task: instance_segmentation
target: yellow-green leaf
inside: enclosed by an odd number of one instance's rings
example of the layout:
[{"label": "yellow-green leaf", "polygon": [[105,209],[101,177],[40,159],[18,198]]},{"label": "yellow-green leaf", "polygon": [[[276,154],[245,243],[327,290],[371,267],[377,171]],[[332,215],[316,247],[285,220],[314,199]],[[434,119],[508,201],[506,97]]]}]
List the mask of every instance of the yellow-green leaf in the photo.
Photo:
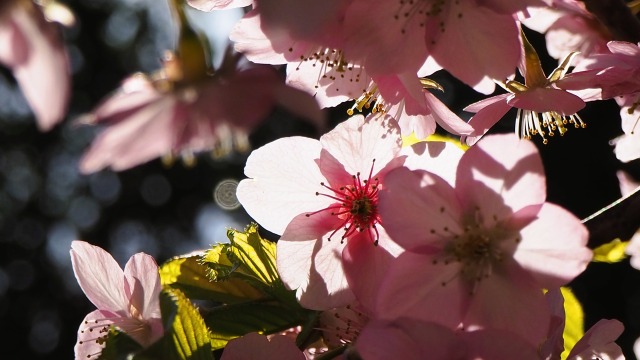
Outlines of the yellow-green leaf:
[{"label": "yellow-green leaf", "polygon": [[402,146],[405,147],[414,145],[417,143],[427,141],[433,141],[448,142],[453,144],[465,151],[470,147],[460,142],[459,138],[453,138],[448,136],[444,136],[436,134],[433,134],[424,139],[419,139],[413,131],[410,135],[402,137]]},{"label": "yellow-green leaf", "polygon": [[581,305],[576,297],[570,289],[562,286],[561,291],[564,299],[565,321],[565,327],[563,332],[564,346],[564,350],[561,356],[562,360],[566,359],[570,351],[575,345],[584,335],[584,313]]},{"label": "yellow-green leaf", "polygon": [[619,239],[616,239],[610,242],[599,246],[594,251],[593,261],[597,262],[616,263],[626,258],[627,256],[625,252],[627,246],[629,242],[628,241],[624,242]]},{"label": "yellow-green leaf", "polygon": [[174,289],[164,290],[161,296],[161,305],[163,309],[163,319],[165,323],[166,331],[165,336],[170,339],[178,359],[185,360],[213,360],[210,336],[204,321],[199,312],[187,297],[180,290]]},{"label": "yellow-green leaf", "polygon": [[180,289],[189,297],[195,299],[203,299],[225,303],[234,303],[257,299],[264,297],[263,293],[246,282],[239,279],[231,278],[224,281],[213,282],[207,277],[208,267],[201,263],[201,258],[204,253],[183,257],[177,257],[170,260],[163,264],[160,268],[160,272],[161,282],[164,287],[168,287]]}]

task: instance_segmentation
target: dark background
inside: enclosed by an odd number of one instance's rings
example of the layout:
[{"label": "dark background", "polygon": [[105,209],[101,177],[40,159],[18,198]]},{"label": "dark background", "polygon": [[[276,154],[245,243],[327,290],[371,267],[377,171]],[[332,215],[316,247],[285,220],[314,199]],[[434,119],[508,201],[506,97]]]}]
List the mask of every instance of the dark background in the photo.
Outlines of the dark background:
[{"label": "dark background", "polygon": [[[158,160],[120,173],[105,171],[86,176],[78,173],[76,163],[98,129],[74,125],[74,118],[91,110],[105,95],[117,88],[123,78],[136,71],[148,72],[157,69],[163,50],[172,47],[175,42],[166,7],[156,0],[71,0],[66,2],[78,19],[77,24],[63,31],[73,63],[73,92],[68,119],[52,131],[44,134],[37,131],[34,120],[9,71],[0,69],[0,325],[0,359],[72,359],[78,324],[93,307],[80,290],[71,271],[68,253],[72,239],[81,239],[106,248],[122,266],[133,253],[143,251],[153,255],[160,263],[169,258],[225,240],[225,227],[243,228],[250,220],[241,209],[223,210],[213,200],[214,187],[223,179],[241,179],[246,154],[236,154],[217,160],[202,154],[193,168],[178,163],[168,168]],[[588,125],[587,129],[572,129],[562,138],[552,138],[547,146],[535,139],[543,157],[547,176],[549,201],[562,205],[582,219],[617,199],[620,194],[615,172],[622,168],[640,177],[638,162],[624,165],[615,160],[609,141],[621,133],[617,106],[612,102],[589,103],[581,115]],[[586,309],[587,327],[601,318],[616,318],[624,322],[627,329],[619,342],[632,359],[631,346],[640,333],[640,273],[624,261],[618,264],[592,264],[572,285]],[[257,147],[278,137],[299,134],[318,137],[306,125],[277,110],[251,137],[253,146]],[[433,76],[447,91],[439,96],[456,111],[483,97],[444,73],[438,73]],[[640,207],[628,206],[610,216],[618,220],[630,219],[625,226],[609,226],[612,222],[602,221],[599,234],[606,235],[592,240],[592,246],[608,237],[628,236],[639,223]],[[546,55],[542,36],[528,32],[529,38],[543,58],[546,72],[552,70],[557,62]],[[514,114],[510,113],[491,131],[498,132],[513,131]],[[347,118],[345,106],[330,111],[333,125]],[[205,18],[210,30],[218,27],[222,19]]]}]

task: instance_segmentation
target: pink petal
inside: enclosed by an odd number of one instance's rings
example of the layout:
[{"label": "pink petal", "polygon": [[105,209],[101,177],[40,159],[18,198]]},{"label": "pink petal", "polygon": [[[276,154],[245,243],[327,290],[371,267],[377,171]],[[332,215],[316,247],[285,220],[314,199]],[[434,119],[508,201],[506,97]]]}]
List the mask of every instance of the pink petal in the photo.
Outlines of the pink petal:
[{"label": "pink petal", "polygon": [[231,41],[233,41],[235,50],[243,54],[252,62],[264,64],[286,64],[288,57],[289,49],[296,42],[284,33],[280,31],[279,36],[267,36],[262,29],[259,14],[255,8],[246,14],[234,27],[229,36]]},{"label": "pink petal", "polygon": [[573,359],[577,360],[585,358],[599,358],[615,360],[621,360],[625,358],[619,346],[614,341],[621,335],[624,330],[623,324],[617,320],[602,319],[590,328],[574,347],[568,355],[568,359]]},{"label": "pink petal", "polygon": [[266,336],[255,333],[250,333],[246,335],[230,341],[225,348],[221,360],[242,360],[253,359],[276,360],[305,360],[305,356],[296,346],[295,342],[289,337],[282,335],[274,335],[270,339]]},{"label": "pink petal", "polygon": [[[0,53],[0,60],[12,69],[14,75],[37,118],[39,128],[44,131],[51,129],[57,123],[62,120],[65,114],[70,90],[70,72],[68,59],[55,24],[47,22],[38,6],[27,6],[17,5],[10,8],[9,20],[10,24],[4,24],[0,26],[0,37],[14,41],[12,49],[17,52],[9,56],[5,53]],[[4,31],[9,31],[10,36]]]},{"label": "pink petal", "polygon": [[[491,102],[480,110],[469,120],[469,124],[475,129],[469,136],[462,136],[461,141],[466,142],[467,145],[473,145],[494,125],[512,108],[504,100],[510,95],[505,94],[490,98]],[[472,111],[477,108],[473,105],[478,105],[479,103],[471,105],[464,110],[467,111]]]},{"label": "pink petal", "polygon": [[[289,289],[297,289],[298,299],[303,307],[316,310],[324,310],[335,307],[345,306],[354,301],[354,295],[350,290],[342,266],[342,249],[345,245],[341,243],[341,220],[326,211],[308,217],[303,214],[296,216],[287,227],[277,245],[277,266],[282,280]],[[333,236],[331,241],[327,239],[336,229],[340,230]]]},{"label": "pink petal", "polygon": [[104,130],[93,142],[90,149],[85,153],[80,163],[80,170],[84,173],[91,173],[108,166],[117,171],[127,169],[171,152],[173,144],[174,129],[173,124],[174,112],[178,111],[176,98],[167,97],[158,100],[138,110],[133,114],[122,114],[120,118],[113,119],[116,124]]},{"label": "pink petal", "polygon": [[[478,6],[472,1],[463,1],[458,4],[450,4],[448,16],[444,21],[445,30],[439,36],[434,46],[430,46],[430,55],[453,75],[472,87],[481,84],[485,77],[496,79],[504,79],[513,74],[518,63],[521,50],[518,27],[512,15],[505,15],[497,13],[483,6]],[[493,92],[493,88],[479,89],[485,90],[486,94]],[[462,57],[468,61],[459,61]]]},{"label": "pink petal", "polygon": [[547,88],[536,88],[525,92],[516,94],[508,98],[507,103],[511,106],[540,113],[553,111],[563,115],[572,115],[586,106],[584,101],[579,97],[566,91],[557,89]]},{"label": "pink petal", "polygon": [[550,314],[541,288],[527,272],[522,269],[511,259],[506,259],[500,265],[500,269],[494,268],[493,274],[477,283],[475,290],[470,296],[471,302],[463,321],[464,329],[492,328],[510,331],[518,335],[536,348],[546,337],[549,326]]},{"label": "pink petal", "polygon": [[324,196],[316,196],[316,192],[324,190],[320,183],[327,181],[320,171],[314,160],[320,158],[321,144],[316,140],[300,137],[291,137],[277,140],[253,151],[246,162],[245,173],[249,178],[241,181],[237,189],[237,195],[240,202],[248,213],[263,227],[277,234],[282,234],[289,223],[296,216],[303,213],[319,210],[330,205],[334,201]]},{"label": "pink petal", "polygon": [[530,271],[540,285],[546,288],[553,288],[562,286],[569,282],[584,270],[592,258],[592,253],[586,246],[588,238],[588,231],[574,215],[554,204],[545,203],[538,214],[538,219],[522,230],[521,235],[522,240],[514,255],[515,260],[524,268]]},{"label": "pink petal", "polygon": [[476,113],[480,111],[486,107],[499,102],[505,101],[511,94],[507,93],[508,94],[504,94],[498,95],[484,99],[469,105],[462,110],[469,112]]},{"label": "pink petal", "polygon": [[324,135],[320,139],[322,146],[342,164],[348,174],[353,175],[359,173],[368,175],[373,167],[373,175],[377,174],[389,163],[397,157],[402,145],[402,141],[397,123],[388,115],[371,114],[365,119],[360,115],[356,115],[338,125],[335,129]]},{"label": "pink petal", "polygon": [[611,41],[607,43],[607,46],[612,53],[615,54],[625,56],[633,57],[637,58],[640,54],[640,49],[637,44],[621,41]]},{"label": "pink petal", "polygon": [[[375,304],[381,283],[388,271],[389,263],[403,250],[390,239],[382,227],[377,227],[380,234],[379,242],[376,247],[367,236],[362,235],[350,238],[342,253],[343,267],[345,273],[351,290],[355,295],[357,299],[371,314],[375,308]],[[391,252],[386,248],[392,248]]]},{"label": "pink petal", "polygon": [[436,132],[436,122],[432,114],[424,115],[408,115],[405,110],[404,102],[399,103],[391,106],[386,112],[390,114],[394,114],[403,135],[404,136],[414,133],[417,139],[424,139]]},{"label": "pink petal", "polygon": [[106,344],[102,341],[96,341],[105,336],[109,333],[102,330],[107,330],[115,322],[105,319],[116,319],[121,316],[110,311],[96,310],[87,315],[83,320],[78,330],[77,339],[74,349],[75,359],[89,359],[102,352],[102,351]]},{"label": "pink petal", "polygon": [[252,4],[253,0],[187,0],[187,3],[191,6],[199,10],[207,12],[215,10],[228,9],[248,6]]},{"label": "pink petal", "polygon": [[465,209],[472,213],[479,206],[486,219],[508,219],[512,213],[529,205],[541,204],[545,201],[546,193],[546,185],[543,166],[537,149],[532,142],[518,139],[514,134],[485,136],[482,141],[469,149],[463,156],[458,167],[456,183],[456,190],[464,204]]},{"label": "pink petal", "polygon": [[639,132],[630,135],[624,134],[617,138],[611,142],[616,145],[614,151],[618,160],[625,162],[629,162],[640,158],[640,130]]},{"label": "pink petal", "polygon": [[436,121],[442,128],[450,133],[458,135],[466,135],[471,134],[474,130],[472,126],[468,124],[450,110],[450,109],[431,93],[425,90],[424,95],[428,106],[431,110]]},{"label": "pink petal", "polygon": [[441,247],[443,241],[451,234],[464,232],[461,228],[461,210],[453,188],[444,180],[436,175],[423,171],[411,171],[405,168],[398,168],[388,174],[385,178],[384,188],[379,194],[379,210],[381,221],[387,232],[399,245],[407,249],[411,249],[427,245]]},{"label": "pink petal", "polygon": [[154,258],[149,255],[142,253],[138,253],[131,257],[125,266],[124,273],[126,284],[126,294],[130,300],[130,304],[137,310],[144,319],[161,318],[159,299],[159,295],[162,289],[160,281],[158,266]]},{"label": "pink petal", "polygon": [[128,311],[128,304],[127,299],[124,293],[124,280],[123,271],[110,254],[101,248],[89,244],[83,241],[73,241],[70,252],[74,273],[79,284],[88,299],[100,310],[107,310],[116,313],[124,311]]},{"label": "pink petal", "polygon": [[461,270],[460,264],[456,262],[445,265],[442,261],[434,263],[435,255],[413,253],[408,251],[402,254],[390,264],[389,271],[380,288],[375,314],[377,318],[392,319],[404,316],[425,321],[432,321],[453,328],[457,327],[460,323],[468,305],[465,296],[469,291],[465,283],[460,280],[459,274]]},{"label": "pink petal", "polygon": [[450,142],[431,141],[417,143],[411,146],[404,147],[401,152],[402,155],[407,155],[404,166],[411,170],[424,170],[439,176],[448,182],[451,186],[455,186],[455,179],[457,170],[457,166],[464,152],[461,148]]},{"label": "pink petal", "polygon": [[358,338],[355,345],[359,355],[365,360],[382,360],[393,359],[414,360],[431,359],[435,360],[456,359],[465,359],[465,349],[459,341],[453,331],[443,326],[433,323],[423,322],[407,317],[391,321],[375,320],[369,322]]},{"label": "pink petal", "polygon": [[539,360],[540,358],[536,350],[536,346],[526,342],[521,338],[510,332],[493,329],[486,329],[481,331],[463,332],[459,333],[459,337],[468,346],[468,359],[500,359]]}]

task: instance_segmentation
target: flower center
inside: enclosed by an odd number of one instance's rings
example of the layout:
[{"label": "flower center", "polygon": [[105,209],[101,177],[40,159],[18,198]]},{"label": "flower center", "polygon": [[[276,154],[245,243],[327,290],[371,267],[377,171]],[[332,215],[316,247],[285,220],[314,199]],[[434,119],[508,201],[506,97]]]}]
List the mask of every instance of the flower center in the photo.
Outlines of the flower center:
[{"label": "flower center", "polygon": [[553,137],[557,131],[562,136],[568,131],[567,125],[572,125],[576,128],[586,128],[586,124],[577,113],[568,116],[552,111],[539,114],[536,112],[529,110],[518,109],[516,118],[515,129],[516,134],[522,139],[531,139],[532,136],[539,135],[543,140],[543,144],[547,144],[548,140],[546,136]]},{"label": "flower center", "polygon": [[341,237],[341,243],[354,234],[365,231],[374,244],[377,245],[379,238],[379,233],[376,227],[380,220],[378,212],[378,194],[380,186],[378,177],[372,179],[373,167],[376,161],[374,160],[369,175],[367,179],[362,179],[359,172],[355,175],[352,175],[352,183],[335,188],[321,182],[320,185],[332,193],[324,193],[316,192],[316,196],[324,196],[338,201],[328,207],[305,215],[308,217],[321,212],[330,211],[331,216],[335,216],[341,220],[340,226],[333,231],[326,240],[331,241],[332,237],[341,229],[344,231]]}]

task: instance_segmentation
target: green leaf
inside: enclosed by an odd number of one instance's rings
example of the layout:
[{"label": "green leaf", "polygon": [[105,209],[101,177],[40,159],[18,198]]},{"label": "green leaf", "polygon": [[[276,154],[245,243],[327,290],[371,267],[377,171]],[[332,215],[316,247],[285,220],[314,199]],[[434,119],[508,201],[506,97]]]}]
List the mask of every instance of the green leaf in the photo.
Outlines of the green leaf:
[{"label": "green leaf", "polygon": [[584,335],[584,312],[580,303],[576,297],[570,289],[566,287],[561,287],[562,295],[564,299],[565,321],[565,327],[563,332],[564,346],[564,350],[561,356],[563,360],[567,358],[571,350],[575,345]]},{"label": "green leaf", "polygon": [[255,301],[239,304],[220,306],[202,315],[204,319],[211,330],[212,349],[219,349],[224,347],[228,341],[251,332],[256,332],[264,334],[269,334],[279,332],[295,326],[304,324],[310,316],[314,316],[315,312],[300,308],[294,309],[274,300],[272,301]]},{"label": "green leaf", "polygon": [[201,263],[203,253],[184,257],[177,257],[168,261],[160,267],[160,272],[161,282],[164,287],[169,287],[181,290],[190,298],[208,300],[224,303],[234,303],[263,298],[264,294],[241,279],[231,278],[221,281],[215,282],[210,280],[207,275],[209,270],[207,266]]},{"label": "green leaf", "polygon": [[177,289],[164,289],[160,296],[160,303],[165,332],[164,337],[149,348],[135,357],[136,360],[151,359],[182,360],[213,360],[210,336],[204,321],[199,312],[183,292]]},{"label": "green leaf", "polygon": [[257,224],[250,224],[243,233],[236,230],[229,230],[227,234],[231,243],[225,244],[218,244],[206,252],[202,260],[210,269],[209,278],[214,281],[219,281],[233,279],[240,279],[246,281],[267,294],[285,301],[291,301],[291,292],[286,289],[280,279],[276,267],[276,244],[262,238],[259,234]]},{"label": "green leaf", "polygon": [[621,261],[627,257],[625,251],[629,241],[624,242],[619,239],[616,239],[610,242],[599,246],[593,250],[594,255],[592,261],[597,262],[615,263]]}]

